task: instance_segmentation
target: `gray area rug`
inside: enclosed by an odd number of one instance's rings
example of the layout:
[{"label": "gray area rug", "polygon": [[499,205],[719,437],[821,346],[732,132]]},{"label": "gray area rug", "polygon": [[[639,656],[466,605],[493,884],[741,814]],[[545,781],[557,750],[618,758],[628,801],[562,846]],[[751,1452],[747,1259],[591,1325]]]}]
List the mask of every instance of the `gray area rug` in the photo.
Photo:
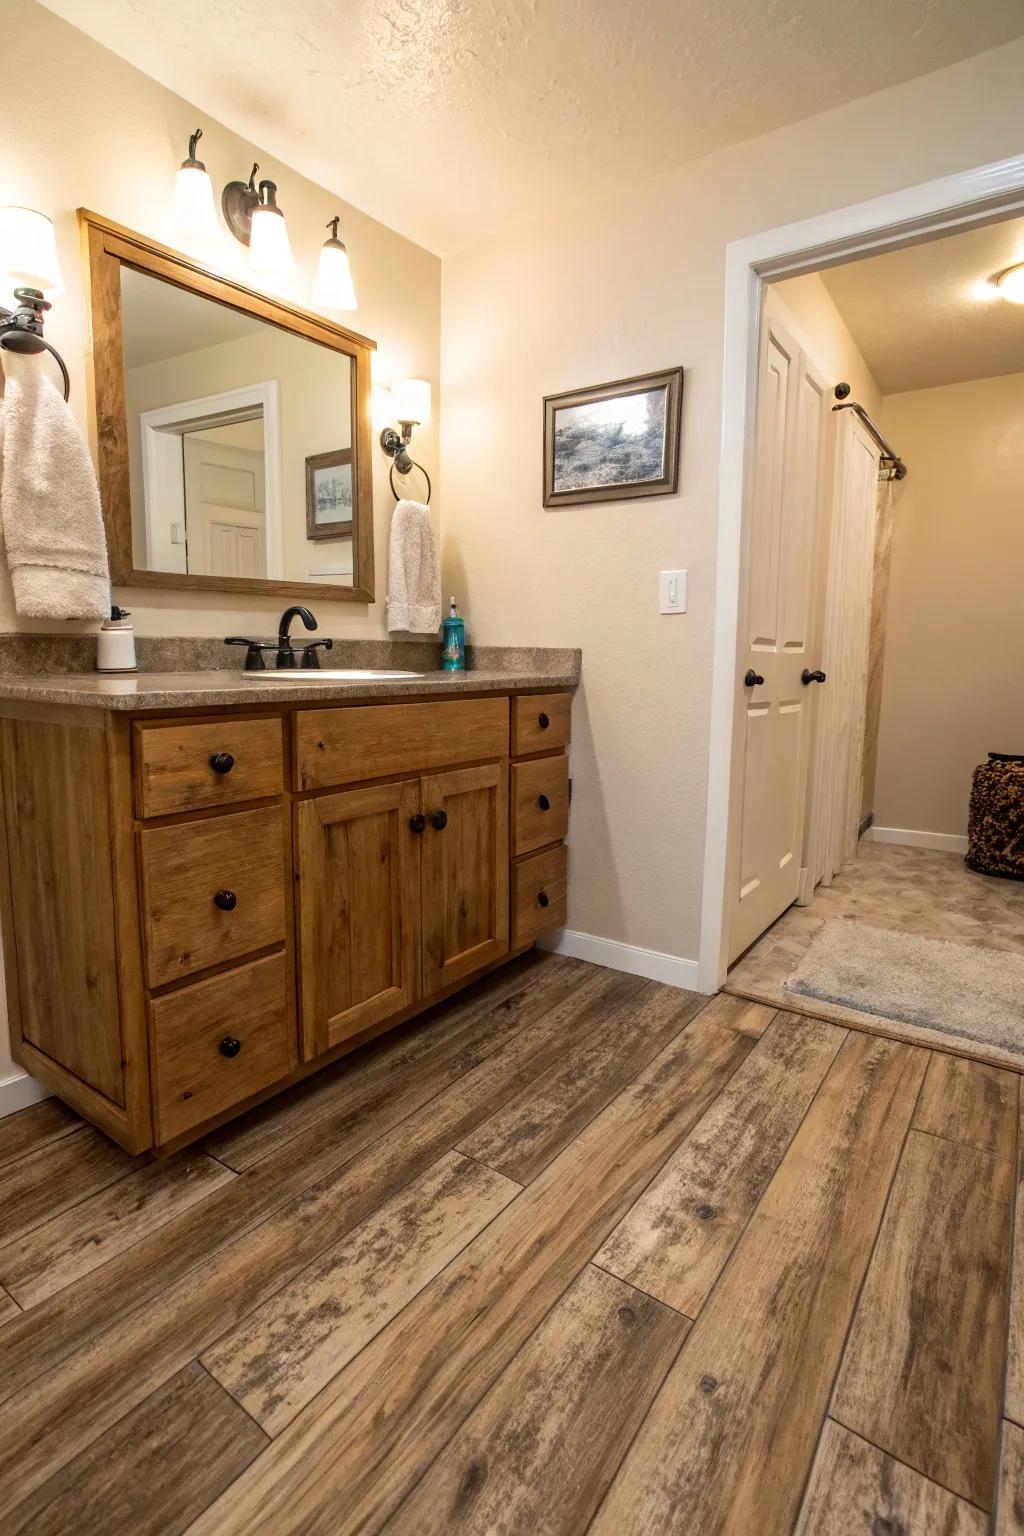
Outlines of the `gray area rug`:
[{"label": "gray area rug", "polygon": [[880,929],[852,920],[828,920],[785,985],[785,990],[880,1017],[922,1026],[1013,1051],[1024,1051],[1024,955]]}]

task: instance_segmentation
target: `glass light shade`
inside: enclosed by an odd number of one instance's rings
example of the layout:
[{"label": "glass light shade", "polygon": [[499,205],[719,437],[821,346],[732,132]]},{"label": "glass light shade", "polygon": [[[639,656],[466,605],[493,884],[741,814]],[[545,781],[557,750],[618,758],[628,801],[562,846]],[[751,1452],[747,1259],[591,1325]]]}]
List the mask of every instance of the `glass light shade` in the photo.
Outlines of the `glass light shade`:
[{"label": "glass light shade", "polygon": [[267,276],[283,275],[292,271],[293,259],[284,215],[275,208],[260,206],[252,213],[249,264],[251,272]]},{"label": "glass light shade", "polygon": [[420,425],[428,424],[430,417],[431,391],[429,382],[416,379],[402,379],[394,382],[391,387],[393,417],[400,422],[410,422]]},{"label": "glass light shade", "polygon": [[40,290],[47,295],[54,295],[63,291],[52,221],[44,215],[24,207],[7,207],[0,210],[0,268],[11,286],[25,286]]},{"label": "glass light shade", "polygon": [[318,307],[349,311],[357,310],[357,302],[351,275],[349,260],[344,244],[340,240],[330,239],[321,247],[314,290],[314,302]]},{"label": "glass light shade", "polygon": [[211,179],[207,171],[199,165],[190,165],[186,163],[177,171],[174,189],[172,209],[172,224],[176,236],[185,240],[208,241],[217,235],[217,220]]},{"label": "glass light shade", "polygon": [[998,279],[998,286],[1002,297],[1016,304],[1024,304],[1024,262],[1007,270]]}]

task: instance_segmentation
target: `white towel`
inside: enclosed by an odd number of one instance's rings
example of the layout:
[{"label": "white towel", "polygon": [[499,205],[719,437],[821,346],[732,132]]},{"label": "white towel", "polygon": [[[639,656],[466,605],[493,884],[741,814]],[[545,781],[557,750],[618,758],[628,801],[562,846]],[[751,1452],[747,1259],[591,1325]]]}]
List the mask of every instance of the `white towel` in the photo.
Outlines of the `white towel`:
[{"label": "white towel", "polygon": [[439,562],[428,506],[417,502],[402,499],[396,506],[391,522],[389,552],[388,631],[437,632],[441,622],[441,588]]},{"label": "white towel", "polygon": [[98,487],[88,449],[70,409],[44,371],[42,354],[20,354],[5,350],[0,355],[6,380],[2,409],[2,455],[0,505],[5,550],[18,616],[61,619],[110,617],[109,569]]}]

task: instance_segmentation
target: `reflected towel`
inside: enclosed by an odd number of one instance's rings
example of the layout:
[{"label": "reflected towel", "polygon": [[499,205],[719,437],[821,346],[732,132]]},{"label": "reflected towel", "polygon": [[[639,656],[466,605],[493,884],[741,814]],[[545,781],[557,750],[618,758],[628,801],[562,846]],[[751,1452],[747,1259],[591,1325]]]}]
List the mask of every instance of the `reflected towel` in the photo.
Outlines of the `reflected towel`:
[{"label": "reflected towel", "polygon": [[437,632],[441,622],[441,587],[438,555],[428,507],[418,502],[402,500],[397,503],[391,522],[389,549],[388,612],[388,631]]},{"label": "reflected towel", "polygon": [[110,587],[106,543],[97,482],[87,446],[70,409],[44,371],[42,354],[20,354],[4,350],[0,355],[6,382],[2,407],[0,510],[5,548],[18,616],[62,619],[110,617]]}]

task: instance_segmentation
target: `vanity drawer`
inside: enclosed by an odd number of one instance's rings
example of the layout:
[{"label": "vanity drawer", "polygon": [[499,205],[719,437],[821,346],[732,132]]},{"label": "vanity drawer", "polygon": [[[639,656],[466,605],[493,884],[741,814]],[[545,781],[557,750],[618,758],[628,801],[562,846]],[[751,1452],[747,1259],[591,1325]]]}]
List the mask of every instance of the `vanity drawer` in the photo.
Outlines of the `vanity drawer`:
[{"label": "vanity drawer", "polygon": [[147,981],[151,988],[177,980],[209,966],[231,960],[284,939],[286,922],[283,807],[272,807],[140,831],[143,905]]},{"label": "vanity drawer", "polygon": [[512,792],[513,854],[522,855],[563,839],[568,825],[569,791],[568,761],[564,753],[557,756],[536,758],[526,762],[512,764]]},{"label": "vanity drawer", "polygon": [[567,876],[567,850],[563,844],[519,861],[513,866],[512,893],[512,943],[514,948],[529,943],[540,934],[551,929],[564,926],[566,918]]},{"label": "vanity drawer", "polygon": [[224,805],[280,794],[283,789],[283,740],[281,719],[276,718],[239,720],[229,718],[192,724],[170,725],[136,723],[133,730],[136,814],[146,818]]},{"label": "vanity drawer", "polygon": [[156,1140],[160,1144],[171,1140],[287,1076],[295,1064],[293,1045],[294,1026],[288,998],[286,961],[283,954],[269,956],[183,988],[150,1002]]},{"label": "vanity drawer", "polygon": [[512,702],[512,751],[514,755],[524,755],[566,747],[569,743],[572,695],[568,692],[515,696]]},{"label": "vanity drawer", "polygon": [[409,771],[428,771],[450,765],[477,762],[509,755],[509,702],[507,697],[405,703],[297,712],[295,718],[296,784],[302,791],[391,776]]}]

